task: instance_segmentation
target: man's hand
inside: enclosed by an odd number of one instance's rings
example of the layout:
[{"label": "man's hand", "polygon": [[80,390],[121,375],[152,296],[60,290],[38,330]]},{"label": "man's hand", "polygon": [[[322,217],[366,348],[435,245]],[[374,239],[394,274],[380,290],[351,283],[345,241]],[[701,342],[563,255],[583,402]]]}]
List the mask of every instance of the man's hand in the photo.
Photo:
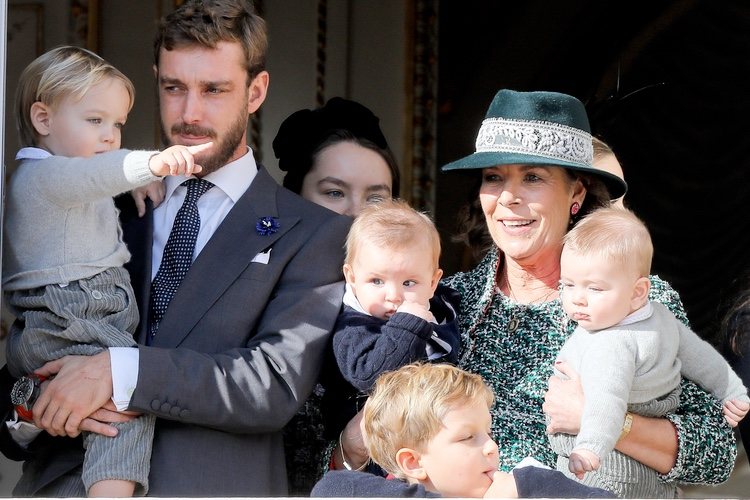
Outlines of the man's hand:
[{"label": "man's hand", "polygon": [[556,363],[555,368],[569,379],[565,380],[554,375],[550,377],[548,387],[543,405],[543,411],[549,416],[549,423],[547,427],[547,434],[562,433],[578,435],[584,403],[584,395],[578,374],[564,362]]},{"label": "man's hand", "polygon": [[[109,352],[106,350],[93,356],[66,356],[46,364],[34,372],[48,378],[55,376],[44,388],[33,408],[34,422],[36,426],[45,430],[51,435],[75,437],[80,434],[84,420],[108,403],[112,396],[112,383]],[[90,423],[96,430],[101,427]],[[93,430],[84,428],[90,425],[86,423],[82,430]]]}]

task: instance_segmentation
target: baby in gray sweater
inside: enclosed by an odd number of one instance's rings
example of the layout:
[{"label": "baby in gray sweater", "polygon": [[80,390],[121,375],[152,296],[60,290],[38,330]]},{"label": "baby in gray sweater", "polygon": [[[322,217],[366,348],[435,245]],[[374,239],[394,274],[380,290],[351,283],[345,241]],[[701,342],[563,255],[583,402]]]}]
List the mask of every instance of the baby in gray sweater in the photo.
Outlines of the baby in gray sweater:
[{"label": "baby in gray sweater", "polygon": [[[598,471],[586,475],[585,482],[627,497],[674,496],[674,486],[659,481],[656,472],[620,453],[610,454],[618,440],[626,435],[632,423],[631,411],[640,415],[659,417],[675,409],[679,401],[679,385],[682,377],[695,381],[723,402],[723,410],[728,423],[734,427],[746,415],[750,406],[747,390],[722,356],[678,319],[664,305],[648,302],[650,283],[649,277],[653,248],[647,228],[632,212],[619,208],[599,209],[583,219],[566,235],[561,260],[561,298],[566,314],[579,325],[559,353],[557,360],[567,362],[580,376],[586,400],[578,436],[551,435],[552,447],[559,454],[558,467],[583,480],[585,472]],[[626,476],[626,480],[619,484],[613,479]]]},{"label": "baby in gray sweater", "polygon": [[[22,148],[15,157],[20,163],[10,179],[6,209],[2,287],[10,309],[16,317],[7,344],[7,365],[16,378],[32,373],[47,362],[71,354],[93,355],[109,347],[135,347],[133,336],[139,316],[129,276],[123,266],[131,257],[123,241],[113,196],[156,181],[166,175],[190,175],[201,170],[192,156],[212,145],[174,146],[162,151],[120,151],[121,130],[133,105],[134,89],[129,79],[99,56],[79,47],[58,47],[35,59],[21,74],[16,109]],[[89,496],[130,496],[147,492],[154,417],[144,416],[118,426],[119,434],[114,438],[89,433],[85,438],[86,452],[83,469],[83,481]],[[28,400],[16,407],[20,420],[31,421],[33,401]]]}]

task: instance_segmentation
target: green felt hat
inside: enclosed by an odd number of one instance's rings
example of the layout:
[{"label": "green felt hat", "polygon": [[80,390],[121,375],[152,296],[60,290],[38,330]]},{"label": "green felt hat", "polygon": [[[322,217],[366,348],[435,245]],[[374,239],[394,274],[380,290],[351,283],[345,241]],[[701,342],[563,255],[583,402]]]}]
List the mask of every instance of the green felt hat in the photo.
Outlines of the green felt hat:
[{"label": "green felt hat", "polygon": [[595,175],[603,181],[613,199],[624,195],[627,190],[625,181],[614,175],[592,166],[593,150],[589,121],[583,104],[577,99],[566,94],[551,92],[520,92],[504,89],[496,93],[478,133],[474,154],[442,166],[442,171],[478,169],[500,165],[517,164],[558,166]]}]

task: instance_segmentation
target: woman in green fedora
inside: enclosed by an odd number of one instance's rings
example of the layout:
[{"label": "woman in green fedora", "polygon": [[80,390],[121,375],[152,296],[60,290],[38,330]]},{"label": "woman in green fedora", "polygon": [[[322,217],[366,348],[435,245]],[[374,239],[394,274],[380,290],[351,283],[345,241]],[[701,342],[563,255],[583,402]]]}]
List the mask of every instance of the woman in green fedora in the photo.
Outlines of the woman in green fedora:
[{"label": "woman in green fedora", "polygon": [[[571,380],[552,378],[554,360],[576,323],[567,321],[558,294],[562,237],[581,217],[623,195],[628,187],[621,178],[592,166],[592,141],[587,115],[581,102],[571,96],[549,92],[518,92],[503,89],[496,94],[481,125],[473,154],[444,166],[443,171],[461,171],[478,179],[470,202],[464,211],[463,238],[472,249],[485,255],[475,269],[443,280],[462,295],[459,317],[462,339],[459,367],[481,375],[496,393],[492,430],[499,449],[501,470],[509,470],[526,457],[532,457],[553,468],[557,458],[550,448],[547,434],[561,432],[577,434],[584,397],[576,374],[565,365],[557,367]],[[669,483],[720,483],[729,477],[736,455],[735,438],[712,397],[693,383],[683,379],[681,403],[676,412],[658,420],[635,415],[627,424],[616,449],[656,470]],[[681,320],[688,322],[677,293],[664,281],[652,275],[650,299],[667,305]],[[352,463],[366,460],[354,445],[354,433],[348,427],[342,449]],[[610,479],[627,482],[627,476]]]},{"label": "woman in green fedora", "polygon": [[[549,448],[547,433],[578,433],[583,396],[576,374],[566,367],[561,368],[572,380],[551,379],[554,359],[576,324],[566,320],[558,294],[562,237],[581,217],[623,195],[627,187],[621,178],[592,166],[592,143],[586,111],[580,101],[567,95],[548,92],[516,92],[502,89],[495,97],[479,130],[475,153],[444,166],[443,171],[463,171],[477,176],[475,195],[464,213],[464,240],[474,249],[486,250],[486,256],[474,270],[448,278],[445,282],[462,294],[460,320],[463,333],[460,367],[482,375],[495,391],[498,400],[493,411],[493,434],[500,448],[501,468],[510,468],[526,456],[534,457],[553,467],[557,457]],[[728,479],[736,453],[734,438],[713,398],[693,383],[683,379],[681,404],[676,412],[661,420],[635,415],[615,448],[658,471],[666,482],[716,483]],[[664,280],[652,275],[650,299],[665,304],[683,321],[688,322],[678,295]],[[610,477],[612,491],[620,490],[617,482],[628,482],[628,477]],[[637,488],[629,488],[630,495],[640,496]],[[549,426],[545,422],[545,411],[549,417]]]}]

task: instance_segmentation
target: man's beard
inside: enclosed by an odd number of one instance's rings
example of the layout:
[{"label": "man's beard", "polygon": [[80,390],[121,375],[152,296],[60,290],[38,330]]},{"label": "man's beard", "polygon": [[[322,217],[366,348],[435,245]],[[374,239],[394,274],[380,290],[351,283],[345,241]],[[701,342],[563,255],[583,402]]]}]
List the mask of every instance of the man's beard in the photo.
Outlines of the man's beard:
[{"label": "man's beard", "polygon": [[169,138],[179,134],[208,137],[214,143],[207,153],[202,153],[196,156],[196,163],[200,165],[203,169],[198,176],[203,177],[219,169],[225,165],[235,152],[242,140],[246,132],[248,119],[246,115],[240,114],[228,130],[222,141],[216,142],[217,134],[215,130],[210,128],[205,128],[195,125],[180,123],[176,124],[171,127],[171,135],[164,134],[166,142],[170,142]]}]

